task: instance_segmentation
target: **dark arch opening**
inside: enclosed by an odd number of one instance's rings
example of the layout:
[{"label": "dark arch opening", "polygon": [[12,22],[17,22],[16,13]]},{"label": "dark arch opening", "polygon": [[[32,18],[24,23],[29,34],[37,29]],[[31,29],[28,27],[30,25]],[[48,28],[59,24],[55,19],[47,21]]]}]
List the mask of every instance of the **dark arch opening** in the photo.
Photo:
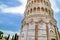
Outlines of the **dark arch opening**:
[{"label": "dark arch opening", "polygon": [[52,39],[50,40],[54,40],[56,39]]},{"label": "dark arch opening", "polygon": [[47,12],[47,8],[45,8],[46,13]]},{"label": "dark arch opening", "polygon": [[44,11],[44,8],[42,6],[41,10]]},{"label": "dark arch opening", "polygon": [[29,13],[29,9],[27,13],[28,15]]},{"label": "dark arch opening", "polygon": [[33,1],[32,2],[33,4]]},{"label": "dark arch opening", "polygon": [[37,11],[40,11],[40,7],[39,8],[38,6]]},{"label": "dark arch opening", "polygon": [[39,2],[39,0],[36,1]]},{"label": "dark arch opening", "polygon": [[34,7],[33,11],[36,11],[36,7]]},{"label": "dark arch opening", "polygon": [[33,1],[36,2],[36,0]]},{"label": "dark arch opening", "polygon": [[30,13],[32,13],[32,9],[30,9]]},{"label": "dark arch opening", "polygon": [[41,2],[43,1],[41,0],[40,0]]}]

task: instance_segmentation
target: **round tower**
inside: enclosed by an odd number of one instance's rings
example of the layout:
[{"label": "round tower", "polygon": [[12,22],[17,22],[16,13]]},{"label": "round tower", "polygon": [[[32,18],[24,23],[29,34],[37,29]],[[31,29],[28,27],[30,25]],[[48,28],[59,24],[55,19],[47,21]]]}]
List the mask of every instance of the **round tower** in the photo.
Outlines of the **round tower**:
[{"label": "round tower", "polygon": [[51,7],[51,5],[49,1],[50,0],[27,0],[26,8],[24,14],[24,18],[22,22],[22,25],[20,34],[21,36],[20,35],[20,40],[58,40],[59,39],[58,34],[57,22],[56,21],[54,18],[54,14],[52,13],[54,13]]}]

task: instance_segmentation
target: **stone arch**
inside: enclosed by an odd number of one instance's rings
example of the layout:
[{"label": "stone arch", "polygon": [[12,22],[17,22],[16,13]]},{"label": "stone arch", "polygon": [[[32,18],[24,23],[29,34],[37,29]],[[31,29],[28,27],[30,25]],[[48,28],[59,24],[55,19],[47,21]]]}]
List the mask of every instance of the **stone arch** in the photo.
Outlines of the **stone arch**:
[{"label": "stone arch", "polygon": [[46,2],[47,7],[48,6],[48,2]]},{"label": "stone arch", "polygon": [[29,9],[27,13],[28,15],[29,13]]},{"label": "stone arch", "polygon": [[40,7],[37,7],[37,11],[40,11]]},{"label": "stone arch", "polygon": [[51,13],[53,17],[53,10]]},{"label": "stone arch", "polygon": [[44,4],[45,2],[45,0],[44,0]]},{"label": "stone arch", "polygon": [[45,8],[41,7],[41,10],[44,11],[44,9]]},{"label": "stone arch", "polygon": [[46,5],[48,3],[44,0],[44,4]]},{"label": "stone arch", "polygon": [[50,39],[53,40],[57,40],[54,38]]},{"label": "stone arch", "polygon": [[46,4],[47,6],[47,1]]},{"label": "stone arch", "polygon": [[32,13],[32,7],[30,10],[30,13]]},{"label": "stone arch", "polygon": [[35,8],[34,6],[33,11],[36,11],[36,7]]},{"label": "stone arch", "polygon": [[37,0],[37,2],[41,2],[38,0]]},{"label": "stone arch", "polygon": [[50,33],[54,34],[54,31],[52,30],[50,30]]},{"label": "stone arch", "polygon": [[46,1],[44,0],[44,4],[46,5]]},{"label": "stone arch", "polygon": [[47,8],[45,8],[45,12],[48,12]]},{"label": "stone arch", "polygon": [[36,0],[33,1],[36,2]]},{"label": "stone arch", "polygon": [[53,33],[53,30],[51,30],[49,31]]},{"label": "stone arch", "polygon": [[33,0],[30,2],[33,3]]},{"label": "stone arch", "polygon": [[48,12],[51,17],[50,12],[51,14],[50,10]]},{"label": "stone arch", "polygon": [[42,2],[42,0],[39,1]]},{"label": "stone arch", "polygon": [[50,14],[50,10],[48,10],[49,15]]}]

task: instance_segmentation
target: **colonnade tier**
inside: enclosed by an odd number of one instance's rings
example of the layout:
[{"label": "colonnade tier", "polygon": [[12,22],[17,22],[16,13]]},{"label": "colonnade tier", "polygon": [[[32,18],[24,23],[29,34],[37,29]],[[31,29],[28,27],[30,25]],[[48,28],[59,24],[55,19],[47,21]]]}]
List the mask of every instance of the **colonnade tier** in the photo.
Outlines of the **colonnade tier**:
[{"label": "colonnade tier", "polygon": [[35,4],[39,5],[37,4],[41,5],[40,4],[50,7],[51,7],[51,5],[49,1],[50,0],[46,1],[48,0],[28,0],[27,3],[26,8],[28,8],[34,5]]},{"label": "colonnade tier", "polygon": [[24,14],[26,15],[24,16],[27,16],[33,13],[33,14],[37,13],[36,14],[38,13],[41,14],[39,13],[43,14],[47,14],[51,16],[51,17],[55,16],[53,14],[53,10],[50,8],[44,7],[46,8],[42,7],[37,7],[39,6],[31,8],[30,7],[27,11],[26,9]]}]

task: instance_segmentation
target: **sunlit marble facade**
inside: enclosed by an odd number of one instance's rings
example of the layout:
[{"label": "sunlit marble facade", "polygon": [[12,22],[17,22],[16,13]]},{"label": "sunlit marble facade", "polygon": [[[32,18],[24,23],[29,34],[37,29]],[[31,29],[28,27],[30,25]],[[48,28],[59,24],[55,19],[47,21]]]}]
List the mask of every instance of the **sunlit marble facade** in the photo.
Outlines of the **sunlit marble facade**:
[{"label": "sunlit marble facade", "polygon": [[20,40],[59,40],[58,33],[57,23],[55,19],[54,18],[54,14],[52,13],[54,13],[51,7],[50,1],[48,0],[27,0],[26,8],[24,14],[24,18],[22,22],[21,30],[20,35]]}]

